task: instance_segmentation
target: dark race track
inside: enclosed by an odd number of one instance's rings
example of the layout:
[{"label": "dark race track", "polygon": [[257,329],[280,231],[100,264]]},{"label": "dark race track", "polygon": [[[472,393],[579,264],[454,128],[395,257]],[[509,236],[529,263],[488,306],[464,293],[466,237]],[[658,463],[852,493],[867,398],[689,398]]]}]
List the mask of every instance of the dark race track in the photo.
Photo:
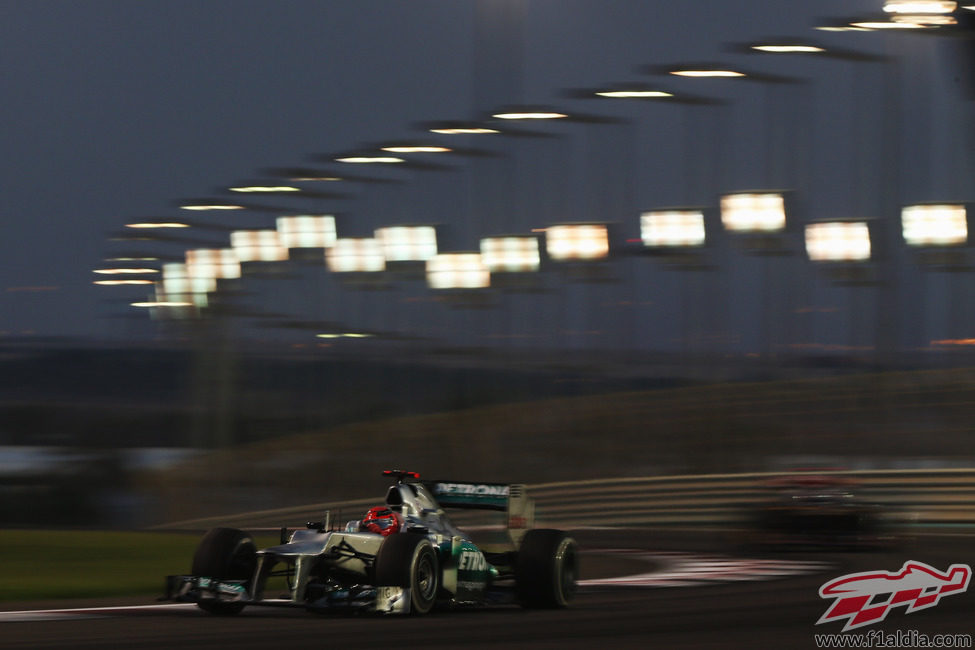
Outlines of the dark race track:
[{"label": "dark race track", "polygon": [[[100,606],[150,605],[146,608],[51,612],[38,619],[9,612],[28,608],[9,603],[0,614],[0,648],[93,648],[116,647],[158,648],[405,647],[452,648],[630,648],[814,648],[814,634],[840,633],[841,624],[814,625],[830,603],[819,598],[818,588],[829,579],[854,571],[897,570],[909,558],[943,569],[954,563],[975,564],[975,537],[926,536],[898,550],[880,553],[791,553],[774,555],[772,564],[707,549],[651,549],[651,557],[631,553],[610,553],[604,539],[584,542],[584,581],[620,576],[642,575],[650,586],[583,586],[572,609],[557,611],[528,611],[512,607],[434,613],[426,617],[321,616],[294,609],[248,607],[238,618],[211,617],[191,606],[154,607],[151,599],[96,603]],[[895,608],[883,623],[859,630],[916,631],[926,634],[975,634],[975,588],[943,599],[937,607],[909,614]],[[780,568],[799,567],[793,576]]]}]

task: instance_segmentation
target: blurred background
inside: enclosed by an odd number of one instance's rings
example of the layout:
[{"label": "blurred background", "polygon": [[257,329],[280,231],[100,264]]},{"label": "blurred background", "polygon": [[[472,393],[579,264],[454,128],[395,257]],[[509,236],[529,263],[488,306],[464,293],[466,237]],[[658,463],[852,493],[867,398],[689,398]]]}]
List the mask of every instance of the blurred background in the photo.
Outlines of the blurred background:
[{"label": "blurred background", "polygon": [[975,167],[975,7],[965,2],[875,0],[681,3],[625,0],[360,0],[353,2],[215,0],[208,2],[9,3],[0,8],[3,101],[0,287],[0,525],[127,527],[379,494],[378,471],[395,466],[438,477],[535,483],[589,479],[780,471],[798,467],[941,470],[974,466],[975,266],[970,235]]}]

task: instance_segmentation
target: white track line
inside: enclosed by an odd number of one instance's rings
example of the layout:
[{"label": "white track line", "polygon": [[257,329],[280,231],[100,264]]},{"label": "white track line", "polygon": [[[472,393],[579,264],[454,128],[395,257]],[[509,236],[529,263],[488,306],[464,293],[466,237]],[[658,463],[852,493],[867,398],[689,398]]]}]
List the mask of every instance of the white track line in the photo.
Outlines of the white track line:
[{"label": "white track line", "polygon": [[739,581],[761,581],[790,576],[813,573],[831,567],[830,563],[814,561],[796,561],[744,558],[676,552],[654,552],[626,549],[601,550],[602,554],[623,555],[662,565],[660,570],[627,576],[579,581],[579,586],[586,587],[630,586],[649,587],[683,587]]},{"label": "white track line", "polygon": [[193,603],[167,603],[163,604],[128,606],[110,606],[100,607],[10,611],[0,611],[0,622],[47,620],[67,620],[83,618],[96,618],[103,614],[120,613],[131,611],[162,611],[176,609],[193,608],[197,606]]}]

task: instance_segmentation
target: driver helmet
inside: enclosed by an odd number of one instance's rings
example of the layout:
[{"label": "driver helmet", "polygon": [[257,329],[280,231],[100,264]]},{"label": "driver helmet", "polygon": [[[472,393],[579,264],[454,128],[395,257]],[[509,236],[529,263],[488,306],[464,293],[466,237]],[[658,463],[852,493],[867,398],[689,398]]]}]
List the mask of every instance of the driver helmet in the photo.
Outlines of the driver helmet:
[{"label": "driver helmet", "polygon": [[387,506],[377,506],[370,509],[362,520],[360,528],[361,530],[380,534],[384,536],[399,532],[403,521],[401,515],[393,511]]}]

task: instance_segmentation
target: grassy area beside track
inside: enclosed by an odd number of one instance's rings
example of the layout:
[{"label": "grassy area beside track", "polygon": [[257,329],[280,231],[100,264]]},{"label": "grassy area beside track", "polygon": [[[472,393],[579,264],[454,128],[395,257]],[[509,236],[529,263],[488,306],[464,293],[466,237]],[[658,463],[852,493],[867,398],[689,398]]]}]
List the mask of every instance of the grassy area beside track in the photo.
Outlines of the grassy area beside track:
[{"label": "grassy area beside track", "polygon": [[[166,575],[189,572],[193,554],[201,534],[100,531],[52,530],[0,530],[0,602],[138,595],[161,595]],[[259,547],[276,543],[276,536],[254,538]]]}]

